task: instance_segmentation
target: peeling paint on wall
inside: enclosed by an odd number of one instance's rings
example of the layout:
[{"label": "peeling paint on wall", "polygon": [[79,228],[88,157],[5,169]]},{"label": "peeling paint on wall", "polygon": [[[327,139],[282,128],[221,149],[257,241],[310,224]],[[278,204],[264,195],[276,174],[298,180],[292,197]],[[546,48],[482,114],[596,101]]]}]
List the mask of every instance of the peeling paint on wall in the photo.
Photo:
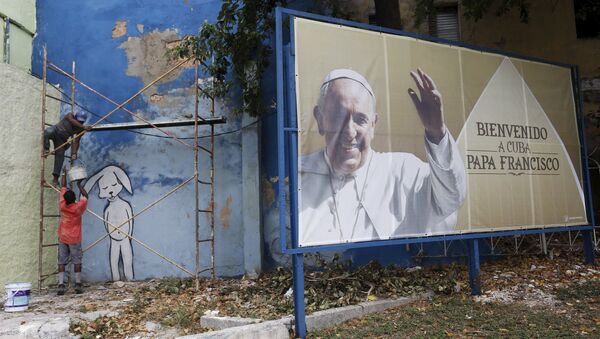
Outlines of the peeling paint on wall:
[{"label": "peeling paint on wall", "polygon": [[264,177],[261,181],[261,193],[263,200],[263,208],[268,208],[272,207],[275,201],[275,191],[270,181],[265,178]]},{"label": "peeling paint on wall", "polygon": [[162,100],[164,96],[163,95],[155,94],[157,93],[150,95],[150,102],[155,103],[156,103]]},{"label": "peeling paint on wall", "polygon": [[[168,48],[168,44],[181,39],[175,30],[169,29],[162,31],[155,29],[155,30],[140,37],[129,37],[127,41],[123,42],[119,47],[126,51],[128,62],[127,75],[141,78],[145,85],[146,85],[173,67],[178,61],[165,58]],[[154,85],[152,91],[156,92],[156,87],[161,84],[177,79],[184,69],[181,68],[172,72]],[[191,67],[190,64],[185,66]]]},{"label": "peeling paint on wall", "polygon": [[116,21],[115,25],[112,31],[112,38],[117,38],[123,36],[127,33],[127,22],[125,21]]},{"label": "peeling paint on wall", "polygon": [[220,212],[220,218],[224,229],[228,229],[230,227],[230,223],[231,205],[233,200],[231,195],[230,194],[226,200],[225,207],[222,208]]}]

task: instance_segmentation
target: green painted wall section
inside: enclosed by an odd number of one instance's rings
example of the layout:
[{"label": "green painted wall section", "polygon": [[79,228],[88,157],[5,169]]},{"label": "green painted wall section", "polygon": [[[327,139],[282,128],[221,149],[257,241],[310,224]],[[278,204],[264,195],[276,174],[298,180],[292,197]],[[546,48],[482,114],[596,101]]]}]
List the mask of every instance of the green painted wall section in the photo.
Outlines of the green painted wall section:
[{"label": "green painted wall section", "polygon": [[[26,31],[11,23],[10,30],[10,64],[14,65],[24,70],[31,71],[32,43],[32,36]],[[31,32],[36,32],[36,15],[35,0],[2,0],[0,3],[0,15],[8,17],[17,22]],[[4,60],[4,20],[1,20],[0,37],[0,61]]]},{"label": "green painted wall section", "polygon": [[[0,133],[4,140],[0,154],[0,191],[0,240],[0,288],[8,282],[27,281],[37,285],[38,269],[39,217],[40,192],[41,110],[41,99],[42,81],[11,65],[0,63],[0,115],[3,120],[0,126]],[[52,247],[44,251],[44,273],[52,273],[56,268],[56,249]],[[46,189],[46,213],[57,214],[58,204],[58,194]],[[59,106],[55,100],[47,100],[47,116],[51,118],[49,122],[55,122],[58,116]],[[55,238],[58,218],[49,219],[47,234]],[[47,92],[56,97],[61,96],[56,90],[50,87]],[[46,178],[51,178],[50,164],[47,164]],[[54,243],[54,239],[48,239],[47,243]]]}]

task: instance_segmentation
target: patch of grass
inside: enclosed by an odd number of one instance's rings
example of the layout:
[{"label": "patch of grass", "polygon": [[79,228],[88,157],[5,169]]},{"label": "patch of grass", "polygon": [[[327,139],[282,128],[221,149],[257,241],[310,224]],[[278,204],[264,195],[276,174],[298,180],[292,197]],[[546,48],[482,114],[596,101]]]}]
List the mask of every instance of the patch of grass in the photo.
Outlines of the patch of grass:
[{"label": "patch of grass", "polygon": [[600,328],[590,315],[578,314],[558,314],[544,310],[534,310],[518,303],[508,304],[491,303],[485,304],[472,301],[471,297],[461,296],[441,297],[390,310],[347,322],[332,329],[311,333],[310,337],[325,338],[352,338],[401,337],[422,338],[455,336],[462,337],[517,337],[521,338],[536,337],[568,337],[579,336],[587,334],[596,335],[600,334]]},{"label": "patch of grass", "polygon": [[185,307],[181,306],[172,312],[174,313],[168,315],[162,322],[163,325],[171,326],[175,326],[181,328],[187,328],[191,326],[193,317],[193,313],[194,312]]},{"label": "patch of grass", "polygon": [[162,279],[158,285],[158,289],[168,294],[177,294],[181,291],[190,288],[194,286],[194,280],[190,279],[172,278],[166,278]]},{"label": "patch of grass", "polygon": [[130,306],[132,312],[136,313],[140,313],[150,304],[151,300],[151,299],[146,297],[143,293],[136,293],[133,298],[133,301],[130,303],[129,308]]},{"label": "patch of grass", "polygon": [[596,299],[600,297],[600,283],[596,282],[588,282],[590,283],[579,284],[573,285],[566,288],[560,288],[556,290],[556,295],[559,299],[564,301],[579,300],[583,300]]}]

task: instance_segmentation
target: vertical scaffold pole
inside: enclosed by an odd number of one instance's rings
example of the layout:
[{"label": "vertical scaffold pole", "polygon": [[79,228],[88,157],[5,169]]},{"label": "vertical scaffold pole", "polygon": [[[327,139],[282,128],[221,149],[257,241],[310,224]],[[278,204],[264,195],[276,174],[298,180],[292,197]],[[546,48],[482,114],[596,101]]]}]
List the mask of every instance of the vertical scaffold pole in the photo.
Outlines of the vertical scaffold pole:
[{"label": "vertical scaffold pole", "polygon": [[194,129],[194,181],[195,203],[195,228],[196,250],[195,264],[196,268],[195,272],[196,290],[199,290],[199,273],[200,257],[199,248],[200,244],[199,223],[199,180],[198,165],[199,161],[198,134],[198,110],[199,100],[198,77],[198,62],[194,62],[195,68],[195,76],[194,80],[195,94]]},{"label": "vertical scaffold pole", "polygon": [[43,256],[44,220],[44,191],[45,187],[44,171],[45,167],[44,144],[45,117],[46,105],[46,101],[47,53],[46,45],[43,49],[42,92],[41,113],[40,156],[41,160],[40,177],[40,188],[39,231],[38,254],[38,291],[41,292],[42,285],[43,265]]},{"label": "vertical scaffold pole", "polygon": [[[215,268],[215,207],[215,196],[214,187],[215,183],[214,174],[214,133],[215,129],[214,124],[210,124],[210,129],[211,133],[210,134],[211,145],[210,156],[210,178],[211,182],[210,189],[211,189],[210,196],[210,209],[212,212],[210,213],[211,223],[211,257],[212,279],[215,279],[216,275]],[[211,118],[215,118],[215,102],[214,95],[211,95]]]},{"label": "vertical scaffold pole", "polygon": [[[72,63],[72,79],[71,77],[72,83],[71,104],[71,111],[74,116],[75,112],[75,100],[76,70],[76,64],[74,60]],[[71,156],[70,163],[70,168],[72,168],[74,163],[74,161],[72,157]],[[74,184],[71,182],[70,184],[69,182],[70,189],[73,189]],[[71,148],[71,154],[73,154],[73,148]],[[76,140],[72,140],[73,142]]]}]

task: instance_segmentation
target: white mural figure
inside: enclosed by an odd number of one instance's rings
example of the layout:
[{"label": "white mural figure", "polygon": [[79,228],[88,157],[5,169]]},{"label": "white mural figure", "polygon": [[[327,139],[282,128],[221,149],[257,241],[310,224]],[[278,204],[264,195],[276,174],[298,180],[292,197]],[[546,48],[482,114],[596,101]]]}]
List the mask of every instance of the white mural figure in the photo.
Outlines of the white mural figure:
[{"label": "white mural figure", "polygon": [[[103,213],[105,227],[110,236],[110,262],[112,277],[113,281],[120,280],[124,280],[120,277],[119,266],[119,259],[122,259],[125,280],[134,280],[133,261],[133,254],[131,240],[127,235],[131,236],[133,232],[133,214],[131,204],[119,196],[124,187],[132,195],[131,182],[126,172],[122,169],[116,166],[111,165],[103,168],[89,179],[85,184],[85,188],[89,193],[94,185],[98,183],[99,192],[98,197],[102,199],[107,199],[108,201]],[[109,224],[119,228],[115,230]]]}]

